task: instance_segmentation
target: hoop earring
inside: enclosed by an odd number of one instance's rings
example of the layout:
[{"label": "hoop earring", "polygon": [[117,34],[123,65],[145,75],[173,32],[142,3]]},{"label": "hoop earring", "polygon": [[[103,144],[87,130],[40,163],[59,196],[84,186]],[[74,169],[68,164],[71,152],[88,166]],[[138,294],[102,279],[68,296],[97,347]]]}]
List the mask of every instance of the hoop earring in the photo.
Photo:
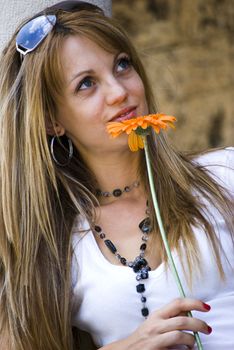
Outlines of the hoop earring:
[{"label": "hoop earring", "polygon": [[57,136],[53,136],[52,140],[51,138],[50,148],[51,154],[53,159],[56,164],[63,167],[68,165],[69,164],[71,159],[73,155],[73,149],[72,140],[71,142],[70,138],[67,138],[68,143],[69,147],[69,152],[68,159],[65,163],[61,163],[56,159],[54,151],[54,143],[56,139],[57,138],[58,138]]}]

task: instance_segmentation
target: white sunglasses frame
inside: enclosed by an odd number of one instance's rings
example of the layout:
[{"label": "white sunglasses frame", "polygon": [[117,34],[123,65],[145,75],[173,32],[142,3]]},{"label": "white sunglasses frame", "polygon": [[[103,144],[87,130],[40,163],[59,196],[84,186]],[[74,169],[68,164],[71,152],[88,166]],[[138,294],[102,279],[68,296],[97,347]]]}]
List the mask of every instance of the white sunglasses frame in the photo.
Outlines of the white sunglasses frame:
[{"label": "white sunglasses frame", "polygon": [[[31,20],[24,25],[19,31],[16,37],[16,49],[20,54],[24,56],[28,53],[34,51],[53,29],[56,23],[56,15],[43,15],[36,17]],[[27,33],[29,36],[30,32],[30,25],[32,31],[33,26],[36,22],[40,20],[41,18],[41,23],[38,23],[34,30],[42,29],[46,29],[43,36],[40,38],[32,48],[27,47],[24,43],[23,45],[21,39],[21,44],[19,38],[22,34],[27,28],[28,26],[28,31]],[[33,31],[32,34],[33,36]]]}]

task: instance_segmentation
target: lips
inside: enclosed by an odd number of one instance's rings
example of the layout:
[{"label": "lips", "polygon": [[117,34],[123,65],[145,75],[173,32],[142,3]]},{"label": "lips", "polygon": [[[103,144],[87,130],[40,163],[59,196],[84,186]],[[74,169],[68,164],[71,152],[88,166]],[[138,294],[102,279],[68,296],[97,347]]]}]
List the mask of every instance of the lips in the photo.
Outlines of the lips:
[{"label": "lips", "polygon": [[115,115],[111,120],[111,121],[120,122],[133,118],[135,118],[137,116],[136,111],[136,106],[131,106],[133,107],[128,107],[122,110]]}]

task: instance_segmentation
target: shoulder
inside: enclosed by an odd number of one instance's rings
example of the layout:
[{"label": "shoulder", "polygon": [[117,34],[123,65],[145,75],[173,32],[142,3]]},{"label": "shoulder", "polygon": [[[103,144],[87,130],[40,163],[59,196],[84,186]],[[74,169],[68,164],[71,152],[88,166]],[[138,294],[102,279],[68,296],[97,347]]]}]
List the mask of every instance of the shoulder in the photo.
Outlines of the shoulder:
[{"label": "shoulder", "polygon": [[194,159],[195,162],[205,166],[208,165],[212,165],[216,166],[223,165],[231,165],[231,163],[234,167],[234,147],[226,147],[226,148],[215,150],[210,150],[201,154],[195,158]]},{"label": "shoulder", "polygon": [[212,150],[202,154],[193,159],[194,166],[198,166],[205,170],[209,172],[209,173],[215,181],[217,181],[219,185],[223,186],[225,188],[234,195],[234,147],[229,147],[217,150]]}]

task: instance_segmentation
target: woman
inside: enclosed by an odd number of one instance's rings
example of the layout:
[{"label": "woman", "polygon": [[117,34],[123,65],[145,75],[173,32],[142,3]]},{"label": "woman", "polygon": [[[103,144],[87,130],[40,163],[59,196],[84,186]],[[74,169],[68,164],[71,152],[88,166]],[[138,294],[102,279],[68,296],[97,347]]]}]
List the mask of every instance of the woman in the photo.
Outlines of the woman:
[{"label": "woman", "polygon": [[[233,171],[231,167],[234,157],[233,148],[205,153],[198,157],[187,156],[173,149],[162,134],[148,137],[158,199],[170,246],[188,298],[181,300],[167,264],[167,260],[153,212],[146,171],[144,153],[129,151],[126,135],[111,140],[106,131],[107,122],[124,120],[156,111],[152,93],[143,67],[134,49],[126,35],[113,20],[106,18],[98,8],[82,2],[66,1],[47,9],[19,27],[3,54],[1,66],[0,92],[1,100],[1,234],[0,247],[1,269],[1,338],[5,350],[46,349],[81,349],[82,345],[76,345],[72,328],[89,332],[96,347],[105,350],[126,349],[140,349],[153,350],[196,346],[192,332],[199,332],[205,349],[233,349],[232,330],[234,325],[233,232],[232,214],[233,208]],[[194,311],[194,318],[187,316],[188,311]]]}]

